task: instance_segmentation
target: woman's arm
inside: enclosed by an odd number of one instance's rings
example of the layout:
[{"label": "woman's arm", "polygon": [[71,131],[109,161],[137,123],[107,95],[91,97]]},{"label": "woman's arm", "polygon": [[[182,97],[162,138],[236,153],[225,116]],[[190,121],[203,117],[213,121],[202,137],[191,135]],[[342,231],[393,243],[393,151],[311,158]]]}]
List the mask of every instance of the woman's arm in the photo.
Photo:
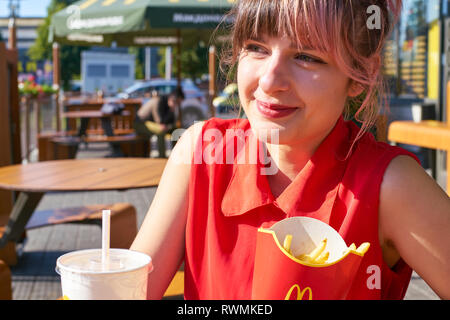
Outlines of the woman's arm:
[{"label": "woman's arm", "polygon": [[390,250],[396,251],[409,266],[416,271],[441,298],[450,299],[450,199],[447,195],[416,161],[407,156],[400,156],[393,159],[385,173],[380,192],[379,223],[380,242],[382,242],[383,254]]},{"label": "woman's arm", "polygon": [[151,205],[140,229],[130,249],[146,253],[151,256],[154,268],[149,275],[147,299],[161,299],[183,259],[185,246],[185,229],[188,207],[188,189],[194,144],[201,131],[203,123],[196,123],[187,130],[182,136],[174,148],[162,175],[161,180]]}]

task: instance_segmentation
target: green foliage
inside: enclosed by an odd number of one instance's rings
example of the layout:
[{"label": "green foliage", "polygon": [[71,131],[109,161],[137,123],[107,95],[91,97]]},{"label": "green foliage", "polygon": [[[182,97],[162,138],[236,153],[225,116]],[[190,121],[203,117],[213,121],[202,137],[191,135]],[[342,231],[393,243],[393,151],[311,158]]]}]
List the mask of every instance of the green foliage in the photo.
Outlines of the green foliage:
[{"label": "green foliage", "polygon": [[[182,47],[181,58],[181,78],[190,78],[194,80],[204,74],[208,74],[208,47],[201,41],[194,46],[189,48]],[[158,71],[161,76],[165,76],[165,47],[159,47],[158,54],[162,57],[158,64]],[[172,76],[176,76],[178,72],[178,68],[176,60],[177,52],[178,51],[175,46],[172,50]]]},{"label": "green foliage", "polygon": [[[37,29],[38,36],[33,45],[29,48],[28,53],[29,56],[32,61],[48,60],[52,60],[52,43],[48,42],[49,29],[53,14],[61,10],[75,1],[76,0],[52,0],[47,9],[47,16],[45,19],[43,24]],[[78,46],[60,45],[60,54],[61,76],[62,86],[64,90],[68,90],[70,87],[70,82],[74,75],[80,75],[80,52],[86,49],[86,47]]]},{"label": "green foliage", "polygon": [[137,47],[129,47],[128,52],[135,55],[135,78],[140,80],[145,78],[144,69],[144,54],[143,51],[145,50]]}]

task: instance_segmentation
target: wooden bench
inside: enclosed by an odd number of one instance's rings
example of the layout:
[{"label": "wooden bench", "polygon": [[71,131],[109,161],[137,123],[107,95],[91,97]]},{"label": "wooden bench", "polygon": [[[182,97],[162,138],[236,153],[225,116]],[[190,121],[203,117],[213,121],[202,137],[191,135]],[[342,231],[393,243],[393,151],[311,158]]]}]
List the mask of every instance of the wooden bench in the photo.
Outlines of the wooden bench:
[{"label": "wooden bench", "polygon": [[62,136],[58,137],[50,138],[49,143],[50,147],[48,149],[53,151],[53,156],[48,160],[75,159],[78,149],[78,147],[81,141],[80,137],[72,136]]},{"label": "wooden bench", "polygon": [[125,135],[109,136],[99,135],[95,136],[79,137],[67,135],[63,132],[55,132],[51,133],[43,133],[38,136],[39,161],[43,161],[67,159],[75,159],[79,144],[83,142],[88,143],[115,143],[120,144],[121,152],[127,157],[148,157],[150,152],[150,141],[134,133]]},{"label": "wooden bench", "polygon": [[64,224],[89,224],[98,225],[101,229],[102,221],[102,210],[111,210],[110,235],[111,235],[110,244],[111,248],[124,248],[128,249],[131,245],[137,233],[137,220],[135,207],[128,203],[116,203],[107,205],[92,205],[79,207],[48,210],[38,211],[34,212],[26,226],[27,230],[46,226]]},{"label": "wooden bench", "polygon": [[150,152],[150,142],[149,140],[134,133],[126,135],[104,136],[88,136],[83,138],[83,142],[90,143],[101,143],[103,142],[120,144],[120,147],[123,154],[128,157],[148,157]]},{"label": "wooden bench", "polygon": [[55,137],[50,140],[52,145],[51,148],[53,151],[53,159],[71,159],[75,158],[80,143],[112,143],[120,145],[120,148],[124,156],[129,157],[148,157],[150,149],[150,142],[146,139],[135,134],[127,134],[129,135],[106,136],[102,135],[81,137],[65,136]]},{"label": "wooden bench", "polygon": [[55,144],[51,141],[55,138],[76,136],[76,131],[66,132],[59,131],[61,132],[47,132],[41,133],[37,135],[37,141],[39,153],[38,160],[41,161],[55,160],[66,159],[70,159],[71,151],[69,147],[65,149],[62,145],[57,152],[57,154],[55,157]]}]

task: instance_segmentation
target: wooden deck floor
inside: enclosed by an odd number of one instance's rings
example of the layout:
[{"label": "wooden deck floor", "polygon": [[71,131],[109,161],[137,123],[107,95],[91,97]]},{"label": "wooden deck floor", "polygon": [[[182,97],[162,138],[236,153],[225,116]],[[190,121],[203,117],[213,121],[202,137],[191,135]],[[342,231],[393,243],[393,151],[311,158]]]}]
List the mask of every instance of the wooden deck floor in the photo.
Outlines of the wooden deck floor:
[{"label": "wooden deck floor", "polygon": [[[55,272],[56,260],[62,254],[76,250],[101,247],[101,231],[99,227],[90,225],[61,225],[46,227],[28,231],[26,240],[20,250],[19,264],[11,268],[13,281],[13,300],[54,300],[61,296],[60,276]],[[81,205],[121,202],[129,202],[136,207],[138,218],[138,226],[140,226],[155,194],[156,188],[146,188],[126,191],[53,193],[46,193],[37,209],[42,210],[63,207],[71,207]],[[406,295],[406,299],[419,299],[430,300],[439,298],[420,277],[414,273]],[[81,150],[79,158],[102,156],[108,152],[102,144],[88,150]]]}]

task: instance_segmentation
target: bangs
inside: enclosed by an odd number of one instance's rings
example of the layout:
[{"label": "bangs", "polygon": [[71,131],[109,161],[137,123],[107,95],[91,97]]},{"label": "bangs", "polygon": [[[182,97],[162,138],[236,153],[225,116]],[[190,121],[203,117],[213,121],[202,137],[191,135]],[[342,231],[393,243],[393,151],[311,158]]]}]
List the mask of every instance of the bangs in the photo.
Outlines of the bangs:
[{"label": "bangs", "polygon": [[[375,121],[380,109],[388,106],[385,83],[381,70],[382,62],[382,50],[386,40],[392,31],[392,27],[399,19],[402,8],[402,0],[239,0],[229,13],[229,18],[233,17],[231,41],[226,44],[221,61],[220,67],[231,81],[236,82],[237,68],[239,57],[247,40],[261,40],[265,36],[277,38],[284,37],[291,39],[293,45],[298,47],[299,51],[307,49],[315,50],[324,54],[352,81],[364,90],[359,96],[353,98],[349,97],[345,107],[345,113],[363,124],[354,141],[358,140],[362,135]],[[374,5],[378,8],[379,27],[371,28],[368,24],[369,15],[368,8]]]},{"label": "bangs", "polygon": [[261,39],[263,35],[274,37],[280,37],[285,36],[296,41],[295,45],[300,49],[307,48],[330,54],[335,52],[338,36],[338,32],[342,30],[340,15],[334,1],[320,0],[322,1],[303,1],[281,0],[277,1],[269,0],[263,1],[249,0],[240,2],[236,9],[235,16],[236,17],[233,38],[233,47],[236,55],[238,55],[245,41],[251,39]]}]

